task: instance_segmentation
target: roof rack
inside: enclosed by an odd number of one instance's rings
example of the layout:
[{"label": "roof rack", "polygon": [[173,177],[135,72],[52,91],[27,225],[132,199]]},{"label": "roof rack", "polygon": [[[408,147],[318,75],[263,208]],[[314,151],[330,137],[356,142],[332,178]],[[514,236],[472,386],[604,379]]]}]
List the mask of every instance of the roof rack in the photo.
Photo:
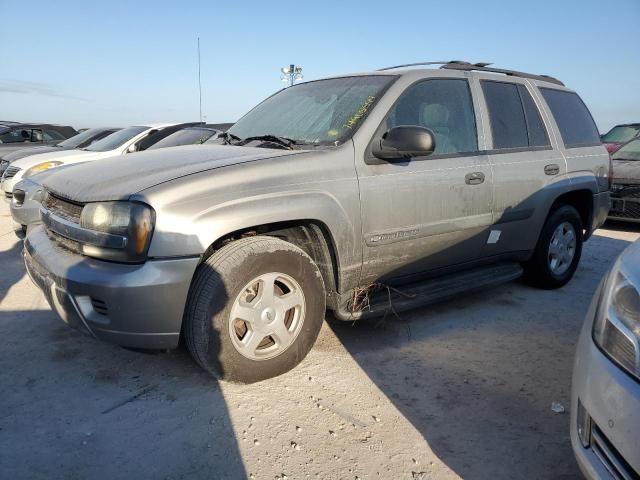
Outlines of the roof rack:
[{"label": "roof rack", "polygon": [[491,63],[483,62],[478,62],[473,64],[469,62],[458,60],[450,61],[419,62],[388,67],[379,69],[378,71],[385,71],[400,68],[418,66],[441,65],[441,69],[446,69],[468,71],[477,71],[503,74],[509,76],[513,76],[543,81],[563,86],[565,85],[559,80],[553,77],[546,75],[541,75],[531,74],[523,72],[511,70],[495,68],[488,68]]},{"label": "roof rack", "polygon": [[553,77],[546,75],[537,75],[518,71],[488,67],[492,63],[478,63],[472,64],[468,62],[458,61],[450,62],[441,66],[441,68],[446,69],[469,71],[478,71],[503,74],[509,76],[513,76],[543,81],[563,86],[565,85],[559,80]]},{"label": "roof rack", "polygon": [[422,62],[406,64],[399,65],[388,67],[378,69],[377,71],[385,71],[400,68],[418,66],[441,65],[453,63],[468,63],[462,61],[456,60],[451,61],[438,61]]}]

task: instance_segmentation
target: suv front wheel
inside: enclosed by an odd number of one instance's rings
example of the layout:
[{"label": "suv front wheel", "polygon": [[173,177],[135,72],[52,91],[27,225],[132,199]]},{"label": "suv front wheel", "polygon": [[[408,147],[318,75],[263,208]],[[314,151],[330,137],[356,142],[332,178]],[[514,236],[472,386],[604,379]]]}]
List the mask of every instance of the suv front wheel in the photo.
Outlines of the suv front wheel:
[{"label": "suv front wheel", "polygon": [[318,336],[325,315],[325,291],[321,274],[313,260],[303,251],[290,243],[271,237],[255,236],[230,243],[213,254],[196,271],[188,299],[183,333],[191,355],[204,369],[220,379],[244,383],[251,383],[279,375],[293,368],[305,358]]},{"label": "suv front wheel", "polygon": [[562,287],[571,280],[578,266],[581,257],[583,242],[583,227],[580,215],[574,207],[568,205],[564,205],[555,210],[548,218],[541,232],[536,249],[532,258],[524,267],[526,278],[535,286],[546,289],[554,289]]}]

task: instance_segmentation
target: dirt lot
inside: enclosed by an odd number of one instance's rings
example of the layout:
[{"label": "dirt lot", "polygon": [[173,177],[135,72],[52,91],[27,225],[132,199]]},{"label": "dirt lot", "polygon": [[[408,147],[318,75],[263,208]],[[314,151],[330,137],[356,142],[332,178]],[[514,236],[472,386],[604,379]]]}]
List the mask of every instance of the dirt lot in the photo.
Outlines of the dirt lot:
[{"label": "dirt lot", "polygon": [[23,243],[14,232],[6,203],[0,206],[0,335],[4,342],[0,354],[0,478],[161,478],[351,479],[502,478],[566,479],[579,477],[568,437],[569,415],[552,413],[551,404],[555,400],[568,407],[574,346],[587,306],[600,278],[617,254],[640,235],[640,230],[617,225],[601,231],[586,245],[583,261],[574,281],[560,291],[539,291],[517,282],[404,315],[401,320],[347,324],[327,321],[315,348],[299,368],[281,377],[250,386],[221,384],[201,372],[185,352],[140,353],[99,342],[69,329],[51,313],[43,297],[26,276],[20,254]]}]

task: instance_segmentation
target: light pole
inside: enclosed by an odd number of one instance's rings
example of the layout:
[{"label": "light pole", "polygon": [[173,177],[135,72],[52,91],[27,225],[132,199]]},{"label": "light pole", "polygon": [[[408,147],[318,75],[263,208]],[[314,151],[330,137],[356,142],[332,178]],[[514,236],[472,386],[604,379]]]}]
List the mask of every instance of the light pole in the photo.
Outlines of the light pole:
[{"label": "light pole", "polygon": [[291,86],[297,81],[303,79],[302,71],[302,67],[294,65],[295,64],[291,64],[287,67],[280,68],[282,73],[281,78],[282,81],[288,84],[287,86]]}]

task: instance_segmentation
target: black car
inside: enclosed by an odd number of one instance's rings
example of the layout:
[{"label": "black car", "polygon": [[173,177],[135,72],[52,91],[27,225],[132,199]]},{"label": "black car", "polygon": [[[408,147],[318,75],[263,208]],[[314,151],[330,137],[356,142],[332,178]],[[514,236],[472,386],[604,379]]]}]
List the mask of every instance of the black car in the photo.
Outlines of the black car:
[{"label": "black car", "polygon": [[172,133],[148,148],[148,150],[177,146],[186,145],[201,144],[217,134],[222,132],[222,130],[217,129],[212,125],[194,125],[177,131]]},{"label": "black car", "polygon": [[13,151],[30,147],[35,144],[42,145],[52,145],[78,134],[74,127],[49,124],[31,124],[23,123],[17,124],[7,123],[5,124],[0,124],[0,156]]},{"label": "black car", "polygon": [[68,150],[78,148],[83,148],[98,140],[99,140],[119,130],[119,128],[94,128],[92,129],[87,129],[65,140],[60,141],[52,145],[42,145],[34,146],[11,152],[3,155],[4,151],[0,150],[0,177],[10,163],[28,156],[55,151]]},{"label": "black car", "polygon": [[612,200],[612,208],[609,214],[609,219],[640,223],[640,138],[636,138],[620,148],[612,155],[613,165],[613,182],[611,194]]}]

